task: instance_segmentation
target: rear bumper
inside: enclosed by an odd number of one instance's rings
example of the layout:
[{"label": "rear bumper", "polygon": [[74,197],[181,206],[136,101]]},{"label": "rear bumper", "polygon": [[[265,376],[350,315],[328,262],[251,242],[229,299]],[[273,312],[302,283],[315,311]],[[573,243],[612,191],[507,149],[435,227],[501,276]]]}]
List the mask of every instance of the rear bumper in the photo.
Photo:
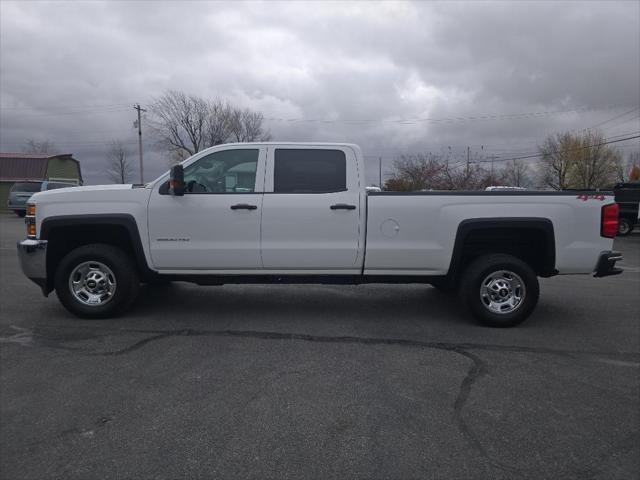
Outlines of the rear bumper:
[{"label": "rear bumper", "polygon": [[623,268],[615,267],[615,262],[622,260],[622,255],[620,252],[610,251],[605,251],[600,254],[596,267],[594,274],[594,277],[603,277],[620,274],[623,272]]},{"label": "rear bumper", "polygon": [[28,278],[41,287],[45,297],[50,291],[47,286],[46,257],[47,241],[43,240],[27,239],[17,243],[18,256],[20,265],[23,272]]}]

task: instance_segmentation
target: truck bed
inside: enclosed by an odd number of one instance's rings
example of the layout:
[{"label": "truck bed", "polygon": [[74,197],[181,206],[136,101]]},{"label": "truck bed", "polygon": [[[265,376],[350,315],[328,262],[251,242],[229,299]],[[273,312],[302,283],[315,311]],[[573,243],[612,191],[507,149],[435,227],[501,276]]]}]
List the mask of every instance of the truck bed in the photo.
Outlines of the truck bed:
[{"label": "truck bed", "polygon": [[[364,273],[370,275],[387,275],[392,269],[396,274],[411,275],[445,275],[452,263],[455,242],[460,241],[461,230],[470,223],[465,219],[490,229],[500,229],[502,225],[512,227],[519,222],[520,226],[549,224],[554,244],[555,269],[561,274],[588,273],[593,271],[598,252],[610,249],[610,240],[599,235],[601,208],[594,208],[594,203],[604,205],[614,200],[611,193],[593,192],[500,191],[427,191],[423,192],[370,192],[367,196],[367,240]],[[525,227],[513,241],[528,243],[528,231]]]}]

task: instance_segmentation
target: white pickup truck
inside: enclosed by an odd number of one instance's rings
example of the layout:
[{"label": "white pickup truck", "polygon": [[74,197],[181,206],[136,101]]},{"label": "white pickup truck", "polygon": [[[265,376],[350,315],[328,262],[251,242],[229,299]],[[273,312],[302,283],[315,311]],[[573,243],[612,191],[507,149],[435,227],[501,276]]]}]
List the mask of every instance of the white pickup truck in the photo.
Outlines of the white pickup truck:
[{"label": "white pickup truck", "polygon": [[43,289],[45,296],[55,289],[62,304],[71,312],[83,318],[111,317],[123,313],[134,301],[141,282],[187,281],[205,285],[237,283],[425,283],[444,290],[459,290],[461,299],[480,322],[494,326],[512,326],[522,321],[533,311],[539,296],[538,278],[562,274],[593,274],[598,278],[622,272],[614,264],[622,257],[611,249],[618,224],[618,207],[611,196],[591,192],[485,191],[369,192],[365,186],[363,157],[360,148],[354,144],[289,143],[223,144],[200,152],[147,185],[88,186],[37,193],[31,198],[26,219],[28,238],[17,245],[23,272]]}]

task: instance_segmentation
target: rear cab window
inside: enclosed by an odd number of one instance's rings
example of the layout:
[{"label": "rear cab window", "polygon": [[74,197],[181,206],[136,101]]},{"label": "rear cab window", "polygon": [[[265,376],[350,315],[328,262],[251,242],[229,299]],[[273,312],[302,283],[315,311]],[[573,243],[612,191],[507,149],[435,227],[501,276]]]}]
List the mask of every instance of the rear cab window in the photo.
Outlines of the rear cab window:
[{"label": "rear cab window", "polygon": [[274,193],[325,193],[342,192],[347,190],[347,164],[345,153],[341,150],[319,149],[304,149],[276,148],[274,156]]}]

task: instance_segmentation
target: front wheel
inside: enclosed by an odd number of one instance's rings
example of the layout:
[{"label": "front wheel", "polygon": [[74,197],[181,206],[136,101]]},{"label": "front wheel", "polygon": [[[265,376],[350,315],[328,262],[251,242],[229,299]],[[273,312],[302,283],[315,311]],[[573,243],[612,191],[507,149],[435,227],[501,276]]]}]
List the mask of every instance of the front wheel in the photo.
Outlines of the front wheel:
[{"label": "front wheel", "polygon": [[628,219],[624,218],[620,218],[619,221],[618,226],[618,230],[617,234],[620,236],[625,236],[631,233],[631,232],[633,228],[631,224]]},{"label": "front wheel", "polygon": [[76,248],[67,254],[61,261],[56,271],[55,278],[55,287],[57,296],[65,308],[77,316],[83,318],[105,318],[117,316],[125,312],[132,304],[136,297],[139,290],[139,276],[133,262],[127,254],[115,246],[103,244],[91,244]]},{"label": "front wheel", "polygon": [[460,297],[462,301],[482,324],[494,327],[511,327],[523,322],[533,311],[538,301],[539,295],[539,285],[536,273],[531,268],[528,264],[513,256],[504,254],[494,254],[478,257],[464,272],[460,286]]}]

